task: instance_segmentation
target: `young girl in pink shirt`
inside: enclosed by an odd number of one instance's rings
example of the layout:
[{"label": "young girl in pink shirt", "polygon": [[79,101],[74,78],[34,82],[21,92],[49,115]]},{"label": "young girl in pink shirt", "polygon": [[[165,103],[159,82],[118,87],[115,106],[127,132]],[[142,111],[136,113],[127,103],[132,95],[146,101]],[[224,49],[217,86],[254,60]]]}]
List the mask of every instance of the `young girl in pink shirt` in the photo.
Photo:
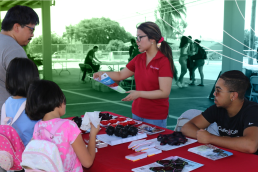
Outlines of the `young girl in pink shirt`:
[{"label": "young girl in pink shirt", "polygon": [[[61,120],[66,120],[59,118],[65,114],[66,104],[66,99],[63,93],[57,84],[51,81],[42,80],[40,81],[36,81],[31,84],[29,88],[27,99],[26,108],[26,113],[31,120],[41,120],[35,125],[39,125],[39,127],[45,127],[49,132],[57,122]],[[89,168],[93,163],[95,156],[95,148],[96,136],[99,130],[99,126],[96,128],[91,124],[90,140],[87,148],[85,144],[80,133],[80,130],[74,121],[68,120],[62,124],[55,134],[54,141],[58,148],[62,161],[65,171],[83,172],[82,166]],[[34,130],[33,138],[36,131]]]}]

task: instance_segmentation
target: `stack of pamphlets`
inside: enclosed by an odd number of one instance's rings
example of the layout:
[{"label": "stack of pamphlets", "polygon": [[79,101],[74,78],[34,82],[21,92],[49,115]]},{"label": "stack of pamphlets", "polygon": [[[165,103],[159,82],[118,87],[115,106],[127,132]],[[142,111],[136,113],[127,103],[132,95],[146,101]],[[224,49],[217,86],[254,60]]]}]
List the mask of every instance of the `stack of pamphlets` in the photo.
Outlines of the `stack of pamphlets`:
[{"label": "stack of pamphlets", "polygon": [[146,140],[143,142],[139,143],[132,148],[134,150],[137,152],[148,149],[148,148],[152,148],[156,146],[155,145],[153,141]]},{"label": "stack of pamphlets", "polygon": [[[138,140],[134,141],[129,144],[128,149],[131,149],[136,151],[137,153],[131,154],[130,156],[141,155],[140,158],[133,158],[136,159],[142,159],[142,157],[152,156],[153,155],[158,154],[162,152],[161,150],[155,148],[155,144],[154,141],[150,140],[142,139],[144,140]],[[126,158],[126,159],[133,160],[132,158],[127,158],[130,155],[127,155]],[[137,154],[138,152],[140,154]]]},{"label": "stack of pamphlets", "polygon": [[145,141],[147,139],[141,139],[143,140],[139,140],[133,141],[129,144],[128,149],[131,149],[137,145]]},{"label": "stack of pamphlets", "polygon": [[220,149],[214,146],[209,144],[210,145],[203,145],[188,149],[188,151],[192,152],[207,158],[212,160],[216,160],[227,157],[233,155],[233,153]]},{"label": "stack of pamphlets", "polygon": [[138,152],[125,156],[125,158],[132,161],[136,161],[147,157],[148,154],[145,152]]},{"label": "stack of pamphlets", "polygon": [[150,149],[142,150],[142,152],[145,152],[149,155],[147,156],[152,156],[156,154],[162,153],[162,151],[158,149],[154,148],[148,148]]}]

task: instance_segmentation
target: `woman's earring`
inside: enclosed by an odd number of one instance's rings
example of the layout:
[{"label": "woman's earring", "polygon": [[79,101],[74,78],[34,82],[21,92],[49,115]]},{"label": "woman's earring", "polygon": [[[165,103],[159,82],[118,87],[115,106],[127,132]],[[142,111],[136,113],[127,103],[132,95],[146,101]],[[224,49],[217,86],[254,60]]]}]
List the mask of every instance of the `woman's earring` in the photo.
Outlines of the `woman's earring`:
[{"label": "woman's earring", "polygon": [[150,43],[153,44],[153,43],[154,42]]}]

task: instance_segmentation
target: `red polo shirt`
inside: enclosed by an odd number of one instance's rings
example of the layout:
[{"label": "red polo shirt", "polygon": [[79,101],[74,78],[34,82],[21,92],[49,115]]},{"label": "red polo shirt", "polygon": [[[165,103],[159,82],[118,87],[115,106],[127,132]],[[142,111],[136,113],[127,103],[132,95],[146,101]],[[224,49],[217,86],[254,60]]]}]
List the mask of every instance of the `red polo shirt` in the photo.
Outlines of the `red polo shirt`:
[{"label": "red polo shirt", "polygon": [[[149,63],[146,68],[146,52],[138,55],[125,66],[134,73],[135,78],[136,88],[137,91],[152,91],[160,89],[158,77],[173,77],[173,76],[169,59],[159,51],[156,55]],[[168,98],[160,99],[151,99],[139,98],[134,100],[132,106],[132,113],[140,117],[148,119],[166,119],[168,114],[169,104]]]}]

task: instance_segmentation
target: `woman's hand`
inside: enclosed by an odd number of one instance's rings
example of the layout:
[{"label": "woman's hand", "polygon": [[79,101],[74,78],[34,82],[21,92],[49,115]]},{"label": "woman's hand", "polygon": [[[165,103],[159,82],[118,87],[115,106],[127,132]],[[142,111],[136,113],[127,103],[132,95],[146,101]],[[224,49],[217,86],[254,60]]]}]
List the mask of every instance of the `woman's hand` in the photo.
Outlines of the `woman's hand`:
[{"label": "woman's hand", "polygon": [[101,80],[101,75],[105,74],[103,73],[105,72],[97,72],[93,74],[93,78],[96,79]]},{"label": "woman's hand", "polygon": [[128,95],[123,99],[121,100],[124,101],[132,101],[140,97],[140,92],[139,91],[132,90],[125,92],[127,93],[131,93]]}]

